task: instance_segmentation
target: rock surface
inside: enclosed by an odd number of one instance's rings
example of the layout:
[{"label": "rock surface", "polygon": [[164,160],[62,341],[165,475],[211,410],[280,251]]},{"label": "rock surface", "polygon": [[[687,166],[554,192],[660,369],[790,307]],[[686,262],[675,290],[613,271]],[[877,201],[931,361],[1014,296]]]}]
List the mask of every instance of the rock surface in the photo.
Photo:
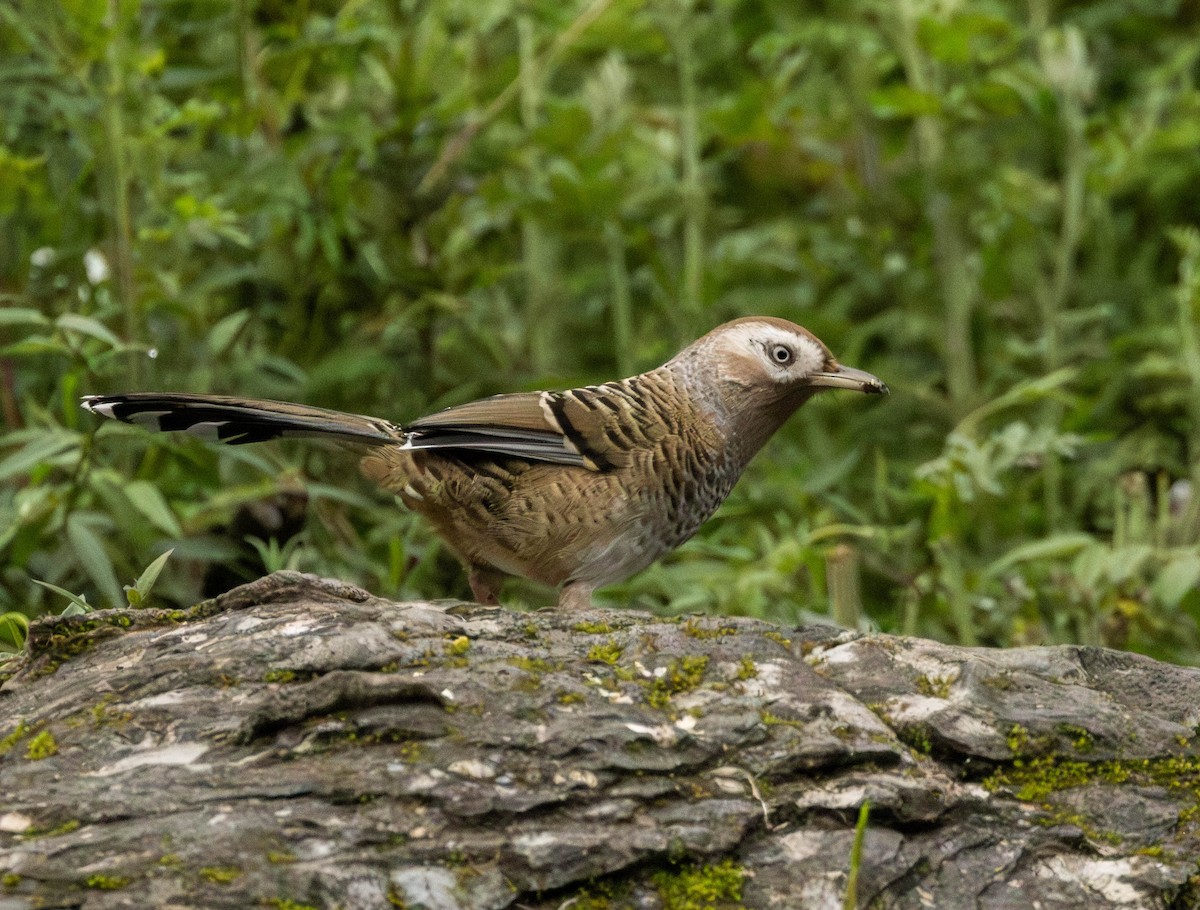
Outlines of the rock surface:
[{"label": "rock surface", "polygon": [[843,908],[858,808],[871,804],[857,881],[859,906],[875,908],[1186,908],[1200,902],[1200,672],[1118,652],[1074,647],[994,651],[816,627],[784,629],[746,618],[700,617],[677,621],[615,611],[523,614],[474,605],[388,602],[347,584],[282,572],[185,611],[113,611],[34,623],[28,656],[8,663],[0,702],[0,910],[42,907],[532,909]]}]

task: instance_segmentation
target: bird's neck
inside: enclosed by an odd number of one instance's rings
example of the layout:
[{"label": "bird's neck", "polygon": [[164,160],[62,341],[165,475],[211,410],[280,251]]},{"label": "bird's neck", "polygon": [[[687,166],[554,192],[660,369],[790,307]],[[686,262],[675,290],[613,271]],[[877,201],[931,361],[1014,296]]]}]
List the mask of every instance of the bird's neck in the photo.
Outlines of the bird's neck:
[{"label": "bird's neck", "polygon": [[793,386],[782,386],[778,389],[765,390],[760,386],[746,386],[729,379],[704,374],[701,366],[693,361],[673,361],[661,368],[671,372],[680,388],[684,390],[696,411],[712,421],[725,443],[725,451],[743,468],[790,416],[812,396],[812,390]]}]

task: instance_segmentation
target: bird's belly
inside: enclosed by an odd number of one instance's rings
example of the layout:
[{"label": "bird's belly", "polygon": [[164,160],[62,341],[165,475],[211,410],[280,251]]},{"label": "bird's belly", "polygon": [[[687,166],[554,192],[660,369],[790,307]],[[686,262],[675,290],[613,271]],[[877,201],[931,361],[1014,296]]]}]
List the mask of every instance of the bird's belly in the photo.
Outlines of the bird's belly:
[{"label": "bird's belly", "polygon": [[712,467],[682,471],[647,452],[643,461],[626,469],[601,473],[567,466],[510,461],[487,465],[486,472],[451,458],[428,456],[412,459],[403,452],[401,457],[389,459],[389,472],[373,467],[366,473],[399,493],[409,506],[428,518],[437,533],[469,564],[483,565],[552,585],[578,580],[599,586],[619,581],[641,570],[691,537],[723,500],[736,479],[736,471]]},{"label": "bird's belly", "polygon": [[598,586],[620,581],[647,567],[691,538],[723,502],[737,478],[736,473],[716,468],[682,477],[676,472],[644,484],[638,494],[621,497],[608,512],[608,521],[597,532],[590,544],[580,549],[577,567],[567,580],[589,582]]}]

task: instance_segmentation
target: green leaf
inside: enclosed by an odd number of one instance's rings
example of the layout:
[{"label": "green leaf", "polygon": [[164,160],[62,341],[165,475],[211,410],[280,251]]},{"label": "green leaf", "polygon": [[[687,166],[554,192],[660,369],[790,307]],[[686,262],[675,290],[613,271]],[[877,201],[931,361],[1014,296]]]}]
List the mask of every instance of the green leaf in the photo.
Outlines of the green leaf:
[{"label": "green leaf", "polygon": [[74,513],[67,519],[67,538],[80,564],[100,590],[107,601],[114,606],[125,602],[122,589],[117,579],[112,562],[99,536],[86,520],[82,513]]},{"label": "green leaf", "polygon": [[29,620],[23,613],[11,611],[0,615],[0,648],[17,651],[23,648],[28,635]]},{"label": "green leaf", "polygon": [[1051,536],[1045,539],[1033,541],[1014,547],[987,567],[985,575],[991,578],[999,577],[1019,564],[1044,560],[1061,560],[1075,555],[1096,542],[1091,535],[1080,532],[1069,532]]},{"label": "green leaf", "polygon": [[138,480],[124,484],[123,491],[135,509],[158,529],[170,536],[177,538],[183,536],[182,528],[162,493],[154,484],[144,480]]},{"label": "green leaf", "polygon": [[57,355],[70,356],[74,353],[71,348],[59,341],[45,336],[32,336],[23,340],[0,349],[0,353],[9,356],[24,356],[52,354]]},{"label": "green leaf", "polygon": [[46,430],[24,446],[0,462],[0,481],[28,473],[36,465],[53,460],[73,447],[79,447],[79,438],[77,434],[59,430]]},{"label": "green leaf", "polygon": [[941,102],[936,95],[916,90],[905,84],[898,84],[878,89],[871,93],[870,101],[876,115],[882,118],[904,118],[937,114],[941,108]]},{"label": "green leaf", "polygon": [[171,548],[155,559],[143,570],[132,589],[126,589],[127,597],[131,605],[137,606],[148,597],[161,571],[175,550]]},{"label": "green leaf", "polygon": [[1186,594],[1200,583],[1200,553],[1190,552],[1169,562],[1158,575],[1152,585],[1152,592],[1156,600],[1172,609],[1178,606]]},{"label": "green leaf", "polygon": [[[62,615],[76,615],[77,612],[90,612],[92,608],[86,601],[82,595],[77,595],[65,589],[50,583],[36,579],[32,579],[35,583],[67,598],[72,603],[63,611]],[[68,613],[73,607],[76,612]]]},{"label": "green leaf", "polygon": [[36,309],[17,307],[0,308],[0,326],[23,325],[31,325],[48,326],[52,323],[48,318]]},{"label": "green leaf", "polygon": [[92,318],[76,314],[67,313],[59,316],[55,323],[62,330],[71,331],[90,336],[105,343],[114,348],[121,347],[122,343],[114,333],[100,322]]},{"label": "green leaf", "polygon": [[1062,387],[1074,380],[1079,371],[1073,367],[1064,367],[1048,374],[1019,382],[1003,393],[967,414],[955,428],[954,432],[966,438],[973,438],[983,422],[1007,408],[1020,406],[1025,407],[1033,403],[1061,393]]},{"label": "green leaf", "polygon": [[220,356],[226,353],[253,315],[253,311],[248,308],[236,311],[222,319],[208,331],[206,341],[207,347],[212,354]]}]

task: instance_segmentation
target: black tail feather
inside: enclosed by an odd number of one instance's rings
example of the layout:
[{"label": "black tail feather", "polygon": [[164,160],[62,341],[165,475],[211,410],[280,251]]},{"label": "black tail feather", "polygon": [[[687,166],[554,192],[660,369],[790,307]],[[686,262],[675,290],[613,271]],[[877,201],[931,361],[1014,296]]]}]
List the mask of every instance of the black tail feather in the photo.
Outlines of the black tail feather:
[{"label": "black tail feather", "polygon": [[370,445],[395,444],[405,439],[403,428],[379,419],[319,408],[268,400],[176,393],[128,393],[122,394],[85,396],[81,405],[93,413],[159,431],[184,431],[233,446],[279,438],[312,437],[334,438],[347,442]]}]

